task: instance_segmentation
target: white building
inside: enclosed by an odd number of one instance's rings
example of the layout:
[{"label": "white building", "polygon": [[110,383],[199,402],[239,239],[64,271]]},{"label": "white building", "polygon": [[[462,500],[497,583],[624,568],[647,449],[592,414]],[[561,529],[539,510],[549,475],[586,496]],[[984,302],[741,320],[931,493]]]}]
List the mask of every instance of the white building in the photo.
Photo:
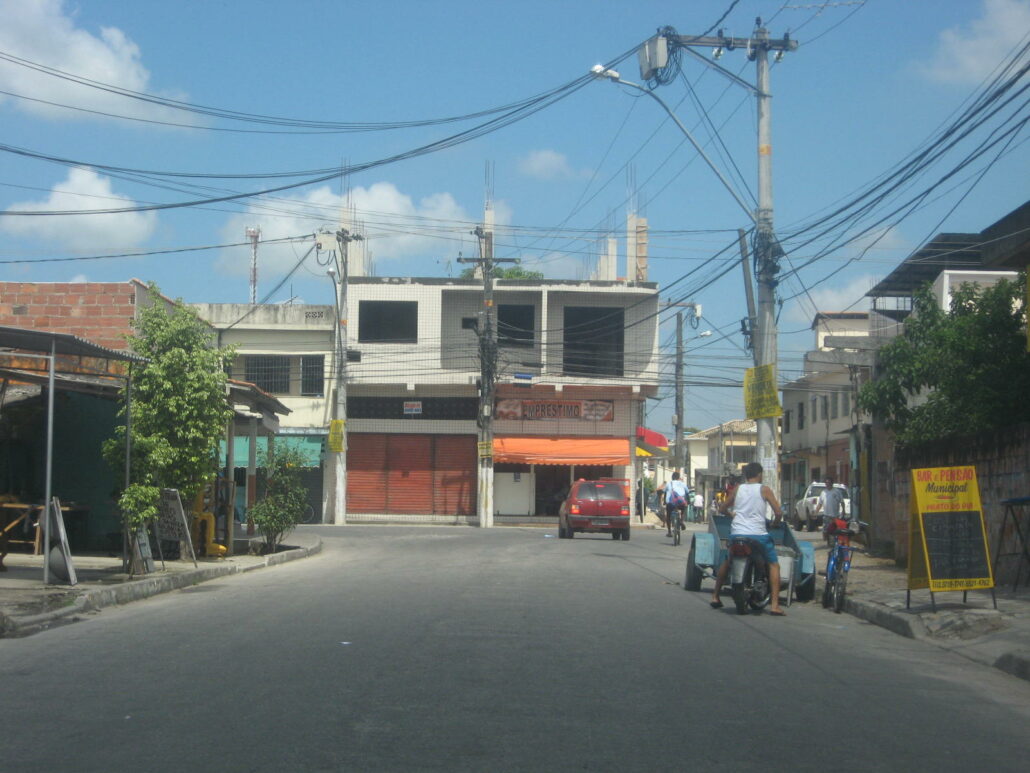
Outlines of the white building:
[{"label": "white building", "polygon": [[[632,456],[644,398],[656,395],[658,381],[657,292],[655,284],[614,281],[496,280],[494,288],[498,351],[498,368],[494,422],[494,502],[497,515],[528,516],[553,513],[559,494],[579,477],[634,478]],[[387,519],[469,521],[475,518],[480,315],[484,298],[481,281],[460,279],[352,277],[347,285],[347,520],[352,521]],[[292,409],[281,431],[319,451],[330,419],[338,364],[334,360],[334,311],[332,306],[265,306],[197,304],[197,311],[220,331],[221,344],[235,344],[239,353],[233,376],[259,385]]]}]

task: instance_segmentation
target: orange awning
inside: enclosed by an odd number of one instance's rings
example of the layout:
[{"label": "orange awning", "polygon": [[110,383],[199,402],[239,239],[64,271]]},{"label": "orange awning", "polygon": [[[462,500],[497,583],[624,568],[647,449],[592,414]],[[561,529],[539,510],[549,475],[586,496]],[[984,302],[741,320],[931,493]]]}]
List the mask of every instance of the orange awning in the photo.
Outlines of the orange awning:
[{"label": "orange awning", "polygon": [[494,439],[494,462],[551,465],[628,465],[630,461],[630,448],[628,439],[605,437],[550,438],[536,437],[503,437]]}]

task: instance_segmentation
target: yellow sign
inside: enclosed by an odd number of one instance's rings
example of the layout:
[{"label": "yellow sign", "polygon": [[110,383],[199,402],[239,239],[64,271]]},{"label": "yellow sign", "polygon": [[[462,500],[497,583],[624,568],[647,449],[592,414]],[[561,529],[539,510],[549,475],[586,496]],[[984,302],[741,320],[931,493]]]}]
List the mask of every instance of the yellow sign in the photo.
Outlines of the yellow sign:
[{"label": "yellow sign", "polygon": [[912,469],[910,507],[908,589],[929,588],[932,592],[994,588],[994,583],[975,466]]},{"label": "yellow sign", "polygon": [[783,414],[779,403],[775,369],[775,365],[770,364],[746,369],[744,380],[744,394],[746,417],[752,419],[777,417]]},{"label": "yellow sign", "polygon": [[481,441],[477,443],[478,457],[480,458],[489,458],[493,456],[493,443],[490,441]]},{"label": "yellow sign", "polygon": [[339,453],[344,451],[344,444],[345,420],[331,420],[329,429],[328,442],[328,451]]}]

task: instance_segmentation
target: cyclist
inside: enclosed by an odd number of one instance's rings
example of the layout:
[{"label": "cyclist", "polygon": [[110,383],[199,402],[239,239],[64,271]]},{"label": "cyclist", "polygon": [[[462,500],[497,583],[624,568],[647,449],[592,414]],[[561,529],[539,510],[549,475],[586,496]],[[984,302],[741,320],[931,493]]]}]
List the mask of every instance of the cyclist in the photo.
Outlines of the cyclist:
[{"label": "cyclist", "polygon": [[666,484],[665,491],[667,518],[666,516],[667,536],[672,537],[672,528],[683,529],[683,512],[687,502],[688,491],[685,483],[679,479],[681,474],[677,471],[672,474],[671,480]]}]

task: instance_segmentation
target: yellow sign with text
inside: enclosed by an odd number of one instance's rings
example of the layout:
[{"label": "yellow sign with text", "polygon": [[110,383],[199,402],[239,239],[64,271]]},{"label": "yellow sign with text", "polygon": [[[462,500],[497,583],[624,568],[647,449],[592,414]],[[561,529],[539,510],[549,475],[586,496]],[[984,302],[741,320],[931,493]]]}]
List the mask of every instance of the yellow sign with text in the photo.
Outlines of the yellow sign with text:
[{"label": "yellow sign with text", "polygon": [[330,423],[327,445],[330,452],[340,453],[344,451],[344,434],[345,424],[344,420],[331,420]]},{"label": "yellow sign with text", "polygon": [[989,551],[975,467],[971,466],[913,469],[910,505],[908,589],[928,588],[933,592],[994,588],[994,581],[989,559]]},{"label": "yellow sign with text", "polygon": [[781,416],[782,410],[779,403],[775,369],[773,363],[752,368],[746,369],[744,379],[744,396],[746,416],[748,419],[769,418]]}]

